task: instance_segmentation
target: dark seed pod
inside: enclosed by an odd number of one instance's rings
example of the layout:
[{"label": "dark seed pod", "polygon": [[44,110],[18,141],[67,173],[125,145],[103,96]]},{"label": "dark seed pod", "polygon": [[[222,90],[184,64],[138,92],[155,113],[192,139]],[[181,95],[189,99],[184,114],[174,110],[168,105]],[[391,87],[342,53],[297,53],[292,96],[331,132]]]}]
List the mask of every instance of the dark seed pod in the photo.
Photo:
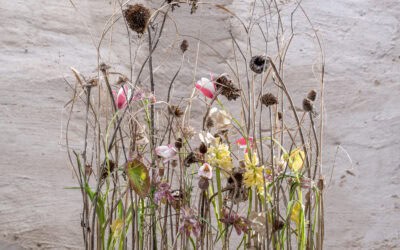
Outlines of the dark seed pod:
[{"label": "dark seed pod", "polygon": [[206,145],[203,143],[201,143],[199,147],[199,151],[202,155],[203,154],[207,153],[208,149]]},{"label": "dark seed pod", "polygon": [[183,142],[181,138],[178,138],[175,143],[175,146],[178,150],[182,148],[183,144]]},{"label": "dark seed pod", "polygon": [[284,225],[285,225],[284,222],[277,219],[276,219],[273,226],[273,231],[275,232],[280,230],[283,229]]},{"label": "dark seed pod", "polygon": [[309,112],[313,111],[313,104],[311,100],[307,98],[306,97],[303,101],[303,109],[305,112]]},{"label": "dark seed pod", "polygon": [[202,190],[207,190],[209,186],[209,180],[206,178],[200,177],[198,184],[198,187]]},{"label": "dark seed pod", "polygon": [[283,115],[282,114],[281,112],[278,112],[278,120],[282,120]]},{"label": "dark seed pod", "polygon": [[140,35],[142,35],[145,31],[147,27],[151,14],[149,9],[140,4],[135,4],[133,5],[128,5],[128,7],[124,12],[124,16],[127,22],[129,27],[134,31]]},{"label": "dark seed pod", "polygon": [[232,174],[233,175],[229,177],[227,181],[228,181],[228,185],[236,186],[235,185],[236,182],[237,187],[241,187],[242,186],[243,178],[243,174],[240,172],[235,172]]},{"label": "dark seed pod", "polygon": [[250,61],[250,63],[249,65],[251,70],[256,73],[259,74],[260,74],[268,68],[269,64],[269,60],[264,56],[253,56]]},{"label": "dark seed pod", "polygon": [[109,160],[109,170],[108,172],[108,169],[107,164],[102,170],[102,179],[105,179],[108,175],[109,172],[112,173],[114,171],[115,167],[115,162],[111,160]]},{"label": "dark seed pod", "polygon": [[278,103],[278,99],[271,93],[266,93],[268,94],[264,94],[261,98],[261,100],[262,104],[263,104],[268,107],[274,105]]},{"label": "dark seed pod", "polygon": [[316,90],[312,90],[308,92],[310,93],[307,94],[307,98],[312,101],[315,101],[316,99],[317,94]]},{"label": "dark seed pod", "polygon": [[187,50],[189,46],[189,44],[187,40],[183,40],[180,46],[180,48],[183,54],[184,53],[187,51]]}]

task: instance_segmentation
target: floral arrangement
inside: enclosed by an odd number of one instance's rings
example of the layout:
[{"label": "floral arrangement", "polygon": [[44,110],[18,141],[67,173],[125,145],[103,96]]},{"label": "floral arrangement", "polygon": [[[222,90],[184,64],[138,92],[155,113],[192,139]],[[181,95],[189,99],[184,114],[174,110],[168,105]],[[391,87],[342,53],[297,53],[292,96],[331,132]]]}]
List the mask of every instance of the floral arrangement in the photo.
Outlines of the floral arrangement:
[{"label": "floral arrangement", "polygon": [[[183,101],[175,99],[171,92],[179,76],[180,67],[170,83],[167,100],[162,100],[155,93],[156,84],[152,59],[157,47],[167,15],[187,1],[165,1],[155,12],[140,4],[121,5],[122,13],[128,28],[149,44],[149,54],[141,66],[149,68],[149,88],[138,83],[143,70],[131,77],[119,72],[111,71],[112,67],[101,62],[98,75],[87,80],[78,70],[72,69],[78,83],[70,85],[73,90],[66,136],[71,166],[79,184],[83,201],[81,222],[84,244],[87,249],[190,249],[292,249],[322,249],[324,236],[323,197],[323,177],[321,168],[322,144],[322,109],[318,109],[317,102],[322,108],[323,98],[323,66],[320,75],[321,89],[299,94],[305,98],[297,107],[283,77],[283,60],[290,43],[285,44],[282,38],[284,34],[277,31],[276,38],[282,45],[276,56],[254,55],[242,48],[232,35],[233,52],[242,56],[235,58],[235,64],[247,70],[243,73],[234,70],[229,74],[225,73],[197,76],[197,81],[187,84],[193,94]],[[70,124],[77,106],[85,107],[83,151],[68,145]],[[204,106],[203,112],[195,114],[198,119],[193,119],[192,106],[196,100]],[[188,40],[183,40],[180,47],[183,58],[190,48]],[[201,3],[197,1],[188,1],[191,11],[194,15]],[[238,18],[234,13],[221,5],[212,5],[228,14]],[[250,25],[258,24],[251,20],[248,26],[243,23],[244,31],[251,37]],[[279,6],[275,5],[277,16],[271,14],[271,18],[279,16]],[[295,3],[294,12],[302,7],[299,3]]]}]

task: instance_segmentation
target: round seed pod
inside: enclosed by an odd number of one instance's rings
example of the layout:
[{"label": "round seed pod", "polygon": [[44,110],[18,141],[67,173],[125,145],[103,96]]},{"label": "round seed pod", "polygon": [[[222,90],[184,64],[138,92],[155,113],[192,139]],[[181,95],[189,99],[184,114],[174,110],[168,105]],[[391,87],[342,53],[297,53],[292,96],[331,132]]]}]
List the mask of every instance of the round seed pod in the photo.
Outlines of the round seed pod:
[{"label": "round seed pod", "polygon": [[183,144],[183,142],[181,138],[178,138],[175,143],[175,146],[178,150],[182,148]]},{"label": "round seed pod", "polygon": [[206,145],[203,143],[201,143],[199,147],[199,151],[202,155],[203,154],[207,153],[208,149]]},{"label": "round seed pod", "polygon": [[316,90],[312,90],[308,92],[310,93],[307,94],[307,98],[312,101],[315,101],[316,99],[317,94]]},{"label": "round seed pod", "polygon": [[256,73],[259,74],[260,74],[268,68],[269,64],[269,60],[264,56],[253,56],[250,61],[249,65],[251,70]]},{"label": "round seed pod", "polygon": [[273,105],[278,104],[278,99],[271,93],[268,93],[264,94],[261,98],[261,100],[262,104],[263,104],[268,107]]},{"label": "round seed pod", "polygon": [[209,180],[206,178],[201,177],[199,180],[198,185],[198,187],[202,190],[207,190],[209,186]]}]

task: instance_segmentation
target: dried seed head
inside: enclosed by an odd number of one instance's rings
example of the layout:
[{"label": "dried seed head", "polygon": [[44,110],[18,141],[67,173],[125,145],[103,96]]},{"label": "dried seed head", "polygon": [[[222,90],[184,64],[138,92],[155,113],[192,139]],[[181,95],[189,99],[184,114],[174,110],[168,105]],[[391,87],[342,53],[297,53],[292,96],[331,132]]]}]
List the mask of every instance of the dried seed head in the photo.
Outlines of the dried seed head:
[{"label": "dried seed head", "polygon": [[273,231],[275,232],[280,230],[283,229],[283,228],[285,224],[283,221],[276,219],[275,220],[273,227]]},{"label": "dried seed head", "polygon": [[124,12],[124,16],[130,28],[134,31],[141,35],[144,33],[147,27],[151,14],[149,9],[140,4],[135,4],[133,5],[128,5],[128,7]]},{"label": "dried seed head", "polygon": [[192,164],[198,162],[198,160],[194,152],[190,152],[187,157],[186,157],[184,161],[184,165],[187,167],[189,167],[191,163]]},{"label": "dried seed head", "polygon": [[283,115],[282,114],[281,112],[278,112],[278,120],[282,120]]},{"label": "dried seed head", "polygon": [[228,181],[228,185],[232,186],[234,187],[236,182],[237,187],[241,187],[243,182],[243,174],[240,172],[235,172],[232,174],[233,175],[229,177],[227,181]]},{"label": "dried seed head", "polygon": [[183,54],[184,53],[187,51],[187,50],[189,46],[189,44],[187,40],[183,40],[180,46],[180,48]]},{"label": "dried seed head", "polygon": [[200,178],[198,183],[198,187],[202,190],[207,190],[209,186],[209,180],[207,178],[201,177]]},{"label": "dried seed head", "polygon": [[129,81],[128,77],[124,76],[119,76],[117,81],[116,84],[119,85],[120,85]]},{"label": "dried seed head", "polygon": [[183,144],[183,142],[181,138],[178,138],[175,143],[175,146],[178,150],[182,148]]},{"label": "dried seed head", "polygon": [[174,105],[170,105],[168,108],[171,115],[172,115],[178,118],[182,116],[184,113],[179,107]]},{"label": "dried seed head", "polygon": [[278,103],[278,99],[271,93],[266,93],[268,94],[264,94],[261,98],[261,100],[262,104],[263,104],[268,107],[274,105]]},{"label": "dried seed head", "polygon": [[221,95],[225,96],[229,101],[232,100],[236,100],[240,95],[240,89],[234,86],[231,79],[229,77],[226,73],[222,74],[214,81],[218,84],[216,84],[216,88],[219,92],[220,90]]},{"label": "dried seed head", "polygon": [[208,117],[206,123],[206,127],[209,129],[213,127],[214,125],[214,120],[212,118]]},{"label": "dried seed head", "polygon": [[105,72],[109,69],[111,68],[111,67],[103,62],[99,65],[99,70],[103,72]]},{"label": "dried seed head", "polygon": [[316,90],[312,90],[308,92],[310,93],[307,94],[307,98],[312,101],[315,101],[316,99],[317,94]]},{"label": "dried seed head", "polygon": [[253,56],[250,61],[250,63],[249,65],[251,70],[256,73],[259,74],[260,74],[268,68],[269,64],[269,60],[264,56]]},{"label": "dried seed head", "polygon": [[201,143],[199,147],[199,151],[202,155],[203,154],[207,153],[208,149],[206,145],[203,143]]},{"label": "dried seed head", "polygon": [[307,98],[306,97],[303,101],[303,109],[305,112],[309,112],[313,111],[313,104],[311,100]]}]

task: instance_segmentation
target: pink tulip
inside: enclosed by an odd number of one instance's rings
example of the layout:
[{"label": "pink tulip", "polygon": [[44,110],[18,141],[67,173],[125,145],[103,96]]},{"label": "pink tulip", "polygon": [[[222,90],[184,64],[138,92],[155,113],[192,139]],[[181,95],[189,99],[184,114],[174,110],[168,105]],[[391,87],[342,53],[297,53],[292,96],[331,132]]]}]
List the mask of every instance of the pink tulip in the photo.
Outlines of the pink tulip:
[{"label": "pink tulip", "polygon": [[197,81],[195,85],[196,88],[205,96],[211,99],[213,98],[216,90],[214,82],[213,83],[212,79],[210,80],[207,78],[202,77],[201,80]]},{"label": "pink tulip", "polygon": [[254,138],[250,137],[246,140],[247,139],[243,137],[239,139],[236,142],[241,149],[245,149],[245,153],[247,153],[247,141],[249,144],[250,150],[253,146],[253,139]]},{"label": "pink tulip", "polygon": [[174,159],[177,154],[177,150],[171,145],[166,145],[162,146],[158,146],[155,150],[156,154],[164,159],[164,163],[165,163],[173,159]]},{"label": "pink tulip", "polygon": [[128,102],[129,99],[132,93],[132,90],[126,85],[124,85],[124,86],[120,88],[117,94],[116,95],[116,91],[113,91],[114,99],[116,105],[118,110],[124,109],[127,106]]}]

